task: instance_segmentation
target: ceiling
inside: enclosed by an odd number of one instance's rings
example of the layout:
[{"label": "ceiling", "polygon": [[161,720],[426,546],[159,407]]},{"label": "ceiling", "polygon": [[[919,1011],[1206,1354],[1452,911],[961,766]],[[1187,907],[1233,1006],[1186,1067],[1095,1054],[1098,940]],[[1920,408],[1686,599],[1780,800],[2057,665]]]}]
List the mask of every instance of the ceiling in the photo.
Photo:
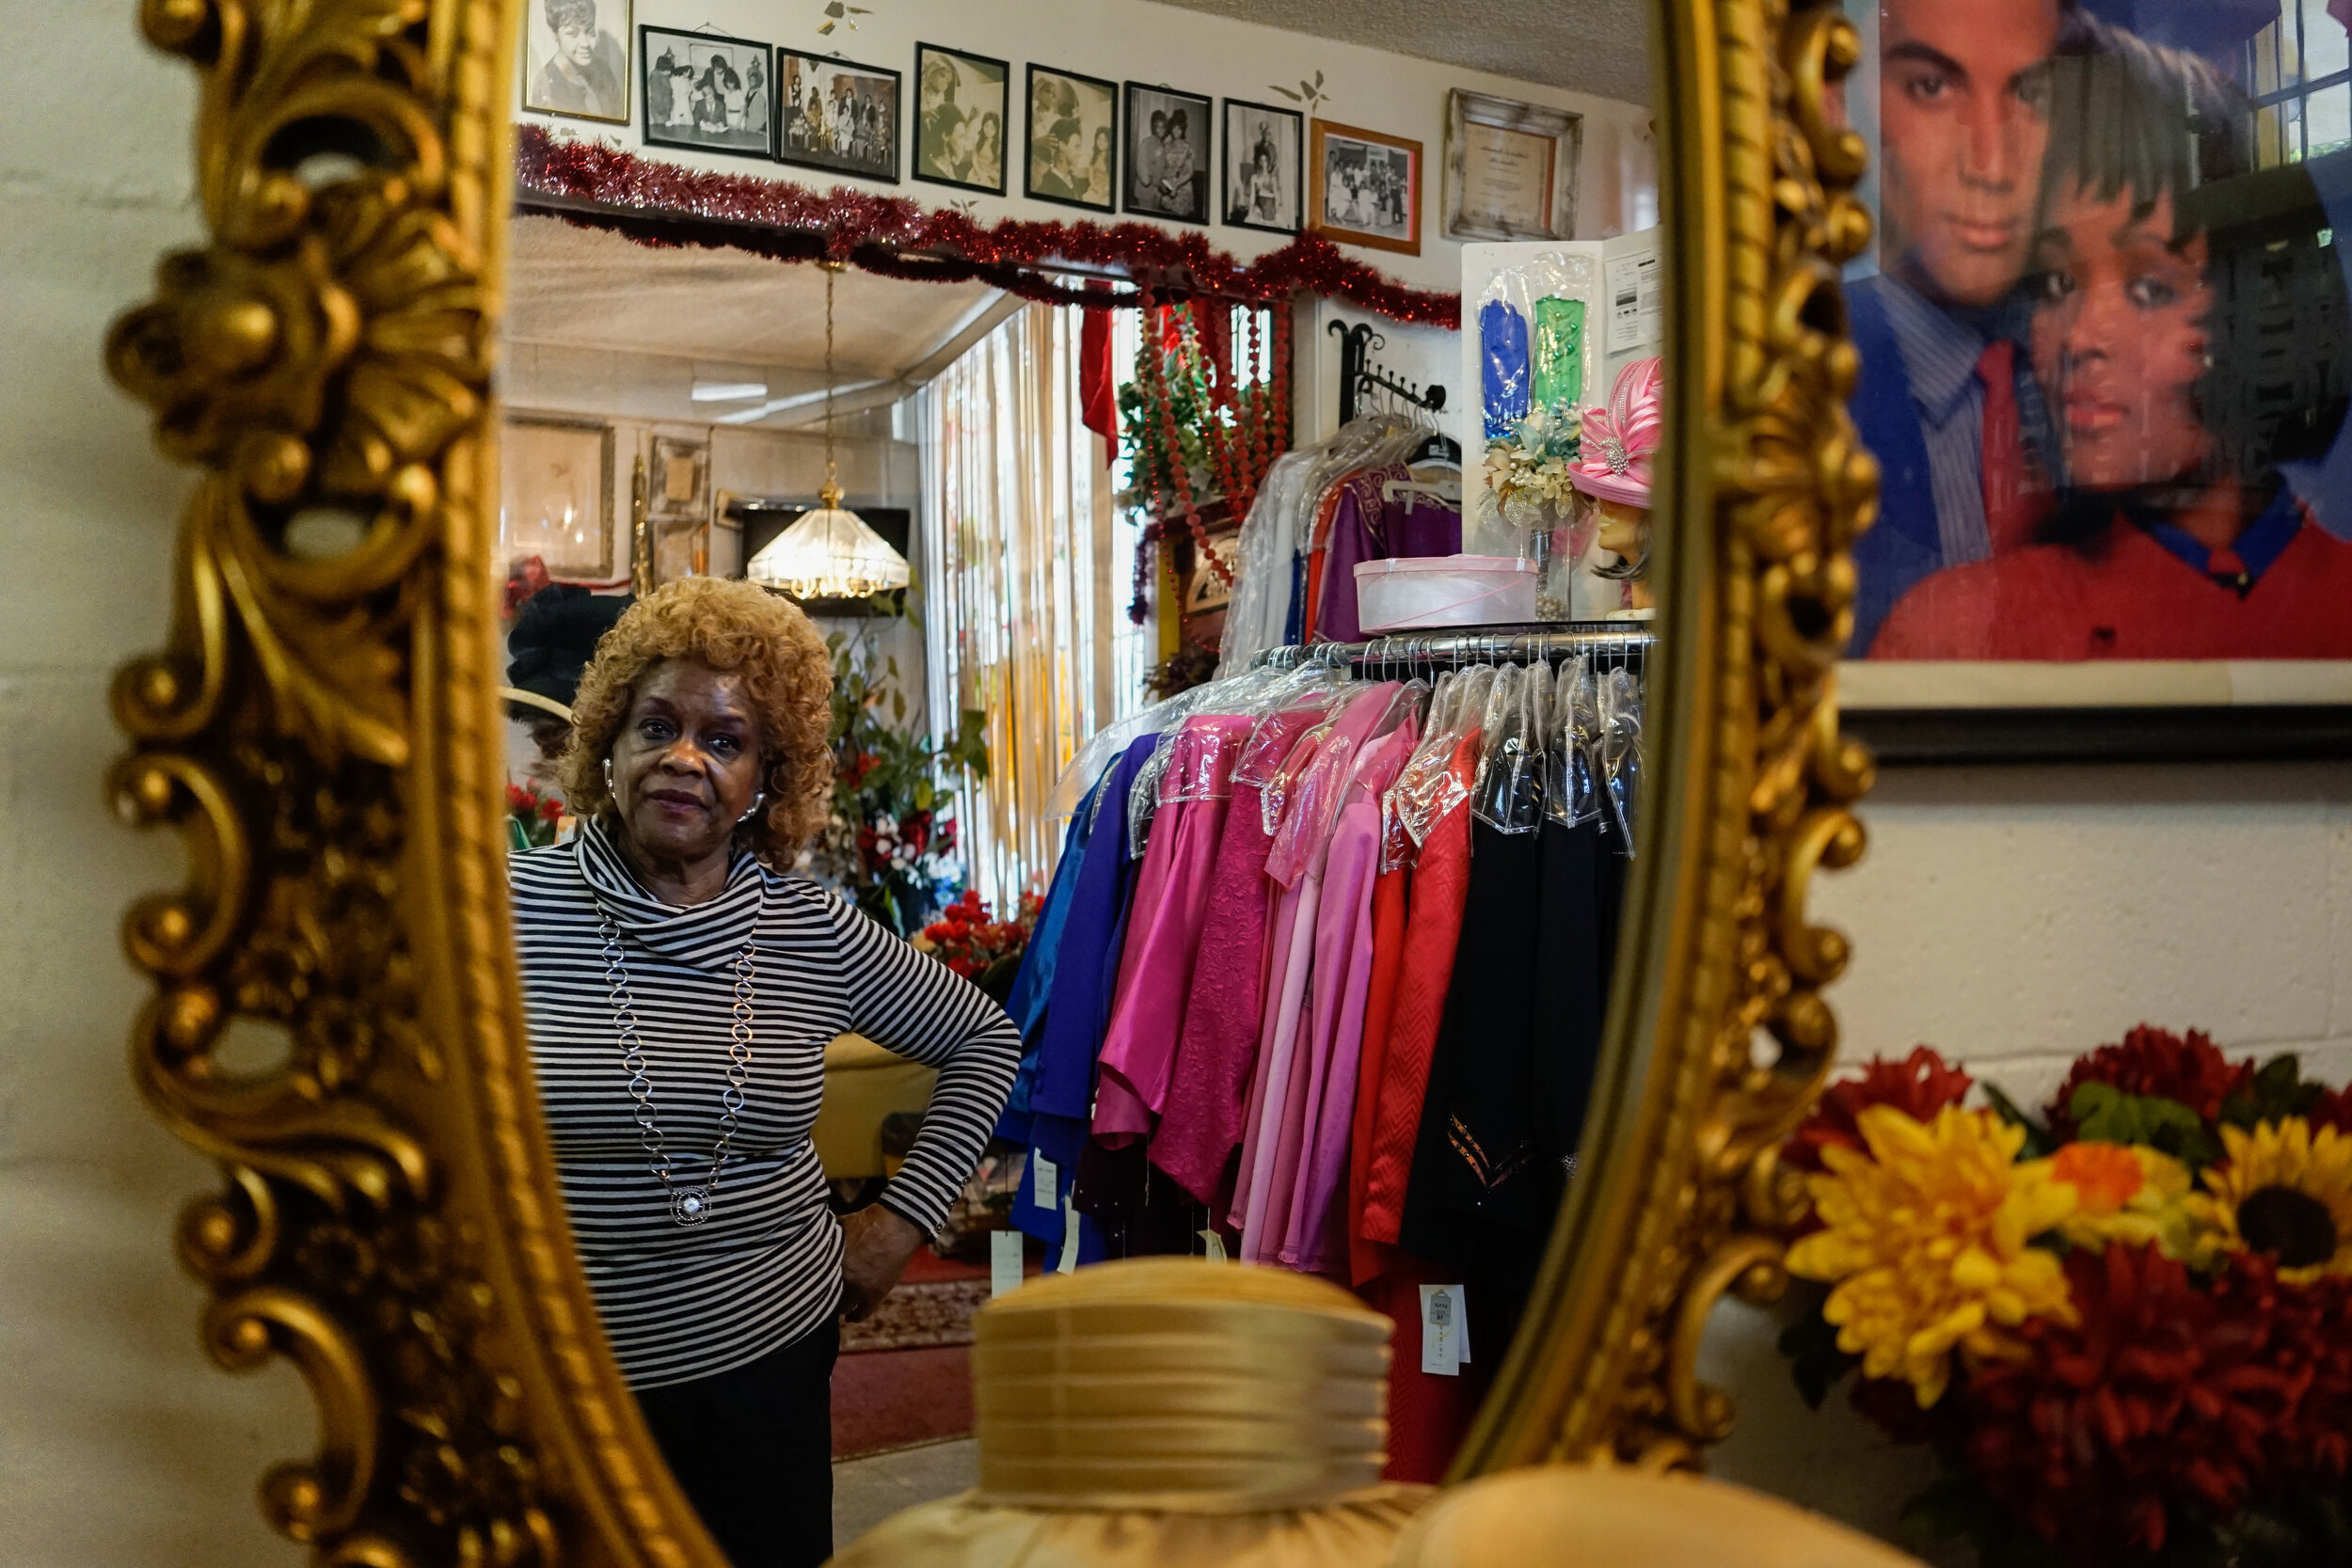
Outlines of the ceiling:
[{"label": "ceiling", "polygon": [[1645,0],[1157,0],[1162,4],[1244,20],[1307,35],[1362,45],[1509,77],[1631,102],[1649,103],[1649,8]]},{"label": "ceiling", "polygon": [[[790,264],[725,249],[649,247],[607,231],[582,229],[545,214],[519,214],[511,220],[506,334],[512,341],[658,356],[713,364],[821,372],[824,364],[825,273],[814,264]],[[852,268],[837,276],[834,311],[836,369],[841,380],[899,377],[954,342],[1002,296],[985,284],[917,283],[883,278]]]}]

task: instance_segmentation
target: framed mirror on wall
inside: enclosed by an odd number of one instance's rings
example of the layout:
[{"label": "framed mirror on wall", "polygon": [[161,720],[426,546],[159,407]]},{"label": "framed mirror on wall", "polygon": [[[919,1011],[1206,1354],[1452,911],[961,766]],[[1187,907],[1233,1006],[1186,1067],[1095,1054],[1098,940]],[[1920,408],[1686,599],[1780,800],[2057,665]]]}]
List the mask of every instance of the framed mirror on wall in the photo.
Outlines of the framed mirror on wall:
[{"label": "framed mirror on wall", "polygon": [[[639,118],[610,137],[577,136],[531,107],[519,4],[432,0],[395,40],[365,6],[246,35],[271,71],[223,76],[198,131],[200,166],[230,160],[210,238],[110,340],[117,377],[165,412],[164,441],[203,465],[182,586],[199,608],[119,688],[122,810],[193,836],[202,873],[132,912],[132,952],[159,986],[135,1054],[149,1098],[228,1174],[183,1227],[222,1359],[294,1358],[322,1404],[323,1448],[264,1487],[278,1527],[349,1560],[899,1561],[934,1528],[971,1550],[1137,1509],[1173,1542],[1201,1512],[1356,1531],[1372,1561],[1443,1486],[1560,1457],[1687,1465],[1731,1420],[1695,1365],[1717,1300],[1774,1294],[1804,1196],[1776,1153],[1830,1069],[1843,938],[1806,920],[1809,879],[1858,858],[1868,756],[1838,735],[1834,689],[1873,472],[1848,422],[1837,270],[1864,242],[1863,149],[1832,97],[1860,44],[1833,7],[1523,8],[1490,24],[1531,76],[1503,77],[1342,15],[1295,33],[1144,0],[854,8],[859,58],[907,62],[916,87],[910,185],[875,165],[800,183],[794,149],[879,146],[881,77],[769,19],[636,11]],[[1593,264],[1480,337],[1478,386],[1459,386],[1468,266],[1425,166],[1466,92],[1556,128],[1549,211]],[[502,592],[497,397],[597,429],[631,580]],[[873,1450],[966,1436],[974,1489],[852,1543],[828,1501],[850,1425]],[[1565,323],[1604,316],[1607,248],[1661,212],[1626,314],[1652,352],[1606,366]],[[1161,1365],[1205,1333],[1228,1400],[1187,1452]],[[1531,454],[1502,554],[1463,547],[1492,441]],[[285,1065],[224,1093],[211,1053],[234,1018],[288,1030]],[[264,311],[280,326],[232,372],[187,349]],[[323,140],[257,138],[289,80]],[[211,34],[155,12],[150,37],[212,73]],[[1601,573],[1609,602],[1539,592],[1562,565]],[[359,518],[340,552],[295,547],[326,511]]]}]

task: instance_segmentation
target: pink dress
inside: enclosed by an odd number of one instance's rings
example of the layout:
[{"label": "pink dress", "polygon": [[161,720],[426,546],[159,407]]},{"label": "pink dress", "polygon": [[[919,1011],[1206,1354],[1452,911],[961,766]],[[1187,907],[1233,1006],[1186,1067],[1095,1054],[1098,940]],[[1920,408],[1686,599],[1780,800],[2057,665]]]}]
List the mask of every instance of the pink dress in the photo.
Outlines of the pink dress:
[{"label": "pink dress", "polygon": [[1285,1154],[1278,1155],[1277,1175],[1293,1166],[1292,1190],[1279,1261],[1298,1271],[1343,1275],[1346,1262],[1345,1186],[1367,1002],[1373,977],[1373,899],[1382,836],[1381,800],[1417,744],[1419,726],[1411,719],[1364,750],[1347,789],[1326,855],[1316,928],[1310,1037],[1302,1044],[1307,1086],[1300,1116],[1281,1130]]},{"label": "pink dress", "polygon": [[[1160,1122],[1150,1149],[1151,1163],[1178,1182],[1194,1199],[1221,1212],[1230,1194],[1255,1067],[1266,998],[1269,908],[1266,864],[1273,839],[1263,825],[1262,793],[1258,784],[1235,782],[1211,875],[1210,894]],[[1327,716],[1323,707],[1292,708],[1264,721],[1272,728],[1269,742],[1278,757]]]},{"label": "pink dress", "polygon": [[1384,683],[1369,687],[1343,710],[1312,763],[1295,784],[1267,863],[1267,874],[1281,889],[1269,928],[1267,1002],[1231,1222],[1242,1233],[1242,1257],[1248,1261],[1271,1261],[1283,1237],[1264,1231],[1266,1210],[1279,1185],[1285,1211],[1290,1194],[1276,1174],[1279,1130],[1295,1093],[1304,1097],[1304,1082],[1294,1091],[1293,1070],[1307,999],[1325,848],[1359,751],[1391,706],[1398,687]]},{"label": "pink dress", "polygon": [[1196,714],[1179,733],[1172,745],[1134,904],[1109,1022],[1100,1058],[1092,1136],[1116,1148],[1151,1135],[1164,1105],[1208,904],[1212,871],[1228,813],[1233,762],[1255,725],[1254,717]]}]

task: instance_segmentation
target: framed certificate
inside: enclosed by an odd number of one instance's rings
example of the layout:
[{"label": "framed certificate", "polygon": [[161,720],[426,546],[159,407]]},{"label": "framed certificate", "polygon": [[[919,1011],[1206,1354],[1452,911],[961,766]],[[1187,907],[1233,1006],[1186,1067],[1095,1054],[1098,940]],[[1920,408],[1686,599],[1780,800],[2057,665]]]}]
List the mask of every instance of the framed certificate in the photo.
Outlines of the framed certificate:
[{"label": "framed certificate", "polygon": [[1445,233],[1452,238],[1480,240],[1567,239],[1575,230],[1581,116],[1454,88],[1450,93],[1444,182]]}]

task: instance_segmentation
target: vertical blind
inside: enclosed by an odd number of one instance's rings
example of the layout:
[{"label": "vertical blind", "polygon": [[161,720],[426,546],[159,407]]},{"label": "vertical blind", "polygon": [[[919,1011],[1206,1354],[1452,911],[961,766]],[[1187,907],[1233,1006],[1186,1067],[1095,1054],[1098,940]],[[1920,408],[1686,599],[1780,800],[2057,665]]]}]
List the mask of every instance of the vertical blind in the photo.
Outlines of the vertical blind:
[{"label": "vertical blind", "polygon": [[[1137,528],[1114,506],[1113,451],[1081,421],[1078,309],[1036,304],[1009,318],[926,388],[921,584],[932,729],[946,733],[961,710],[985,709],[990,779],[959,792],[959,835],[970,886],[1001,912],[1050,877],[1064,824],[1045,817],[1045,800],[1078,748],[1095,730],[1140,705],[1150,654],[1147,630],[1131,626],[1126,615]],[[1114,364],[1133,365],[1136,327],[1131,311],[1119,311]]]}]

